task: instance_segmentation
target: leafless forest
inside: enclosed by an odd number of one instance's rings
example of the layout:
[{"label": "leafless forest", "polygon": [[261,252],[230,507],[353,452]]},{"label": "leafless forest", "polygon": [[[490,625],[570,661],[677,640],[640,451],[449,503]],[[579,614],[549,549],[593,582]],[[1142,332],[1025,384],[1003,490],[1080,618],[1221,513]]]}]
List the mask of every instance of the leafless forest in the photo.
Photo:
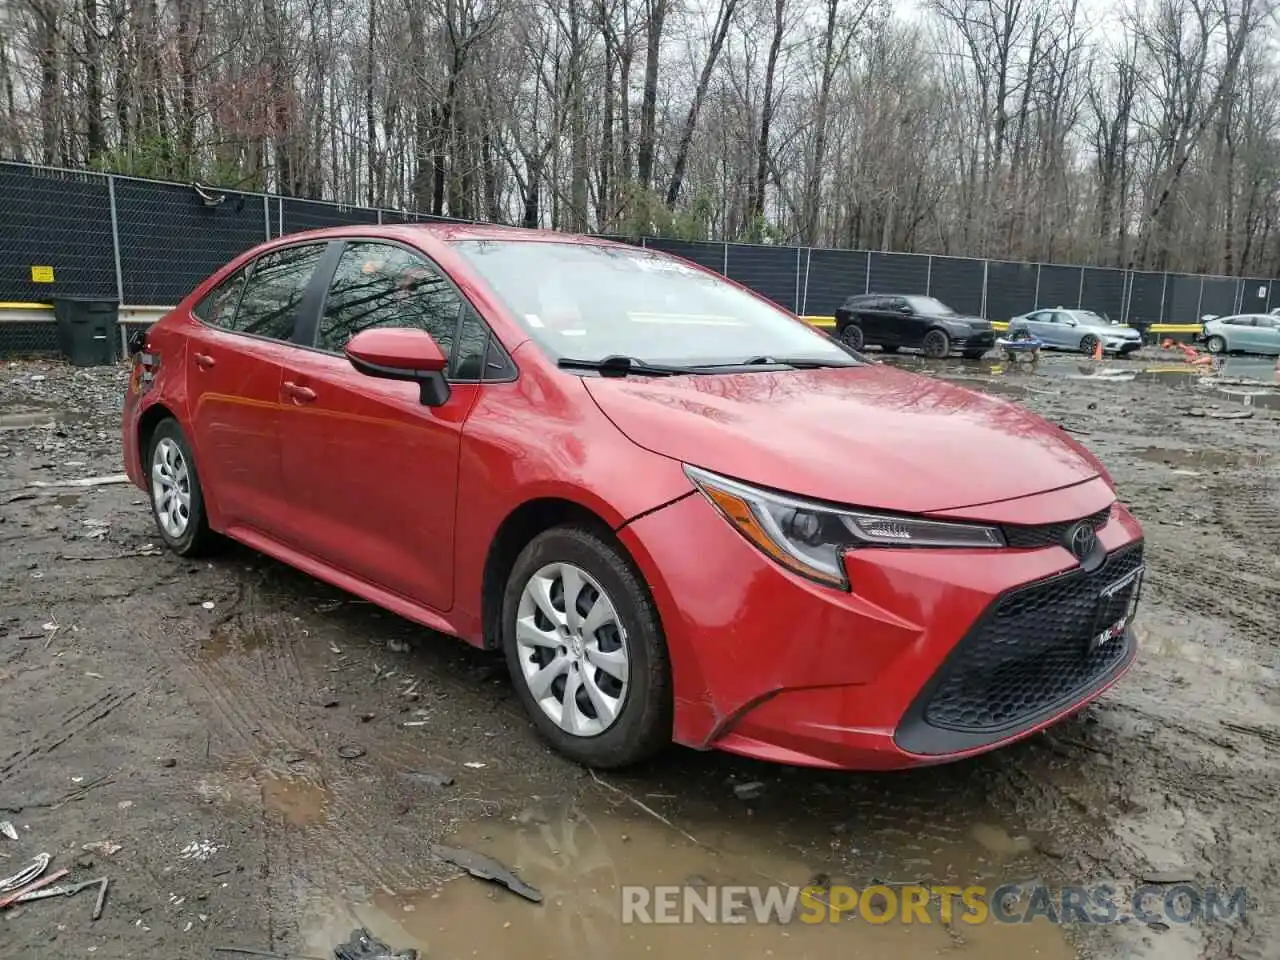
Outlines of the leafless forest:
[{"label": "leafless forest", "polygon": [[1119,5],[1073,0],[929,0],[907,9],[883,0],[0,0],[0,156],[562,229],[853,247],[1253,275],[1280,273],[1280,0],[1122,0]]}]

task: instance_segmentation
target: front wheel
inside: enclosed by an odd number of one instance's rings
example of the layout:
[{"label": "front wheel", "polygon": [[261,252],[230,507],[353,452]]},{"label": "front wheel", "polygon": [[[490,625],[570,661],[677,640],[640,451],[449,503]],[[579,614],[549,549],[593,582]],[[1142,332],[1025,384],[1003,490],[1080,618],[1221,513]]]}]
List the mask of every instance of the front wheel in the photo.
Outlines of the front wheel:
[{"label": "front wheel", "polygon": [[658,614],[643,581],[621,547],[585,526],[562,526],[541,533],[521,552],[508,579],[502,611],[504,653],[519,697],[540,733],[562,754],[589,767],[614,768],[630,765],[649,757],[672,740],[672,697],[668,654]]},{"label": "front wheel", "polygon": [[950,337],[942,330],[931,330],[925,336],[922,346],[926,356],[933,359],[939,359],[946,358],[950,353]]},{"label": "front wheel", "polygon": [[1221,335],[1213,335],[1207,340],[1206,347],[1211,354],[1223,354],[1226,350],[1226,341]]},{"label": "front wheel", "polygon": [[1081,353],[1090,356],[1094,355],[1100,343],[1099,339],[1093,335],[1086,335],[1080,340],[1079,348]]},{"label": "front wheel", "polygon": [[865,345],[865,339],[863,331],[856,323],[851,323],[840,331],[839,336],[843,343],[851,349],[855,351],[862,351]]},{"label": "front wheel", "polygon": [[176,420],[167,417],[157,425],[149,438],[147,461],[152,511],[160,536],[172,551],[182,556],[198,556],[212,552],[221,542],[217,534],[209,528],[203,500],[203,493],[190,445]]}]

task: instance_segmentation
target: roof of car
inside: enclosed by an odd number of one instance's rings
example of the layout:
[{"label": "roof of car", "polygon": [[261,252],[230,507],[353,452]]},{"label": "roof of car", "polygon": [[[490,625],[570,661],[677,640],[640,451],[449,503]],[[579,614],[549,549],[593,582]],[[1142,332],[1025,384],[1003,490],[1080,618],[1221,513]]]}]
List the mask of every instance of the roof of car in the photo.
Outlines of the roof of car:
[{"label": "roof of car", "polygon": [[598,237],[527,228],[489,224],[444,221],[401,224],[390,223],[346,225],[291,233],[279,239],[285,240],[303,238],[336,238],[354,236],[395,238],[415,234],[427,233],[444,242],[456,242],[486,240],[495,241],[552,242],[618,246],[617,242]]}]

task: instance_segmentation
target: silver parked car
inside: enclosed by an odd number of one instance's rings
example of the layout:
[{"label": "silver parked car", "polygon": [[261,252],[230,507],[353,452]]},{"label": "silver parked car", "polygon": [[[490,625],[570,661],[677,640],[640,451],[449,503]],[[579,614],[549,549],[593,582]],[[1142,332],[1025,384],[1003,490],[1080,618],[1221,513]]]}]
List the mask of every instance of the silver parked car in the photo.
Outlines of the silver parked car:
[{"label": "silver parked car", "polygon": [[1268,314],[1241,314],[1215,318],[1204,323],[1202,333],[1197,339],[1204,342],[1210,353],[1219,354],[1231,352],[1239,352],[1274,355],[1280,354],[1280,316]]},{"label": "silver parked car", "polygon": [[1009,335],[1024,330],[1043,343],[1046,348],[1073,350],[1092,355],[1100,342],[1104,351],[1123,355],[1136,350],[1142,346],[1141,334],[1135,329],[1113,322],[1107,318],[1089,310],[1059,308],[1034,311],[1011,319],[1009,327]]}]

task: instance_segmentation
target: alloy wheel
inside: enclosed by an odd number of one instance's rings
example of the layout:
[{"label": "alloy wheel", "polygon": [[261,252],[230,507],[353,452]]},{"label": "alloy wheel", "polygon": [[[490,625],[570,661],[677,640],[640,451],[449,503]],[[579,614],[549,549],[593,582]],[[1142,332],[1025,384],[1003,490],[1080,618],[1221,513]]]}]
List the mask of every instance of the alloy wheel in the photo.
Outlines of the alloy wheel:
[{"label": "alloy wheel", "polygon": [[191,476],[186,460],[180,447],[172,438],[164,437],[157,443],[153,452],[151,470],[153,500],[158,521],[164,532],[176,541],[185,534],[191,519]]},{"label": "alloy wheel", "polygon": [[627,697],[630,669],[627,635],[614,604],[597,580],[573,564],[558,562],[545,565],[535,572],[524,586],[517,610],[515,636],[521,674],[536,704],[555,725],[572,736],[591,737],[603,733],[618,719]]}]

